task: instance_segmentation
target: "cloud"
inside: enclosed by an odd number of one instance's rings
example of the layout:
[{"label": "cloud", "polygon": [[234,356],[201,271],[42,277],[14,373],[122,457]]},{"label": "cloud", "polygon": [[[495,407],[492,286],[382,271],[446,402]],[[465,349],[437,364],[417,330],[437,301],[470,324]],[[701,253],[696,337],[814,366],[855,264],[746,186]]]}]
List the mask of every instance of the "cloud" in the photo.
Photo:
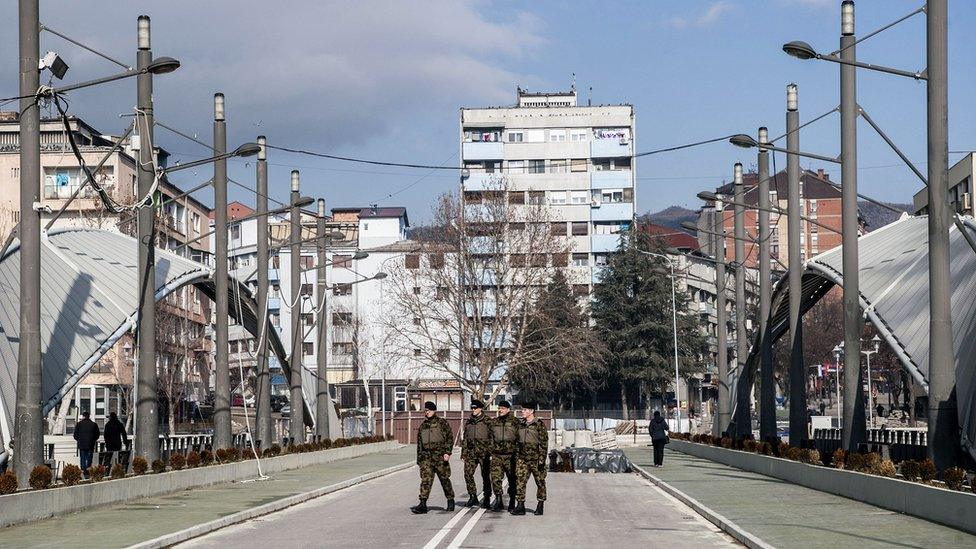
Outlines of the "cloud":
[{"label": "cloud", "polygon": [[733,10],[736,6],[732,3],[724,0],[719,0],[708,5],[704,12],[699,13],[692,16],[675,16],[666,20],[665,24],[675,29],[682,30],[691,27],[707,27],[719,21],[723,15]]},{"label": "cloud", "polygon": [[[229,131],[233,140],[251,140],[256,133],[267,133],[269,141],[331,149],[357,145],[391,136],[418,117],[455,116],[460,104],[503,104],[513,102],[515,84],[537,84],[539,79],[512,71],[506,67],[545,46],[542,23],[533,14],[519,12],[499,14],[488,1],[431,0],[422,3],[388,2],[382,0],[282,2],[231,0],[161,0],[137,3],[120,2],[94,9],[87,3],[51,0],[43,4],[41,22],[130,63],[134,57],[136,16],[143,12],[152,15],[154,54],[177,57],[183,63],[179,71],[155,79],[156,114],[162,121],[209,136],[213,92],[226,93]],[[71,110],[109,132],[125,126],[114,115],[132,110],[135,84],[120,83],[73,94]],[[118,68],[49,34],[42,35],[42,50],[57,49],[72,67],[65,81],[72,82],[114,72]],[[0,90],[16,92],[16,56],[5,55],[0,58]],[[16,32],[0,37],[0,51],[16,52]],[[4,3],[0,15],[5,21],[16,21],[16,3]]]}]

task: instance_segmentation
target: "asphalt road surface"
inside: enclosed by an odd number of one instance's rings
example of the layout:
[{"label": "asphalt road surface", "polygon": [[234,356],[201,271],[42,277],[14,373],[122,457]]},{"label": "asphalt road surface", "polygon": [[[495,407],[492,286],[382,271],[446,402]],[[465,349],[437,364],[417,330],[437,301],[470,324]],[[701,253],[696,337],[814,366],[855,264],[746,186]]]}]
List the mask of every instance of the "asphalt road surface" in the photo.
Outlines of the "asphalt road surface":
[{"label": "asphalt road surface", "polygon": [[[506,511],[495,513],[461,507],[451,514],[444,510],[445,499],[436,479],[429,503],[431,510],[427,515],[413,515],[408,508],[416,504],[419,480],[417,467],[409,469],[352,487],[275,513],[223,529],[180,545],[184,547],[388,547],[436,548],[607,547],[620,548],[666,546],[670,548],[697,547],[736,547],[735,542],[692,510],[635,474],[598,474],[550,473],[548,477],[549,498],[543,516],[511,516]],[[460,461],[451,462],[457,502],[466,502]],[[530,479],[526,504],[534,508],[535,488]]]}]

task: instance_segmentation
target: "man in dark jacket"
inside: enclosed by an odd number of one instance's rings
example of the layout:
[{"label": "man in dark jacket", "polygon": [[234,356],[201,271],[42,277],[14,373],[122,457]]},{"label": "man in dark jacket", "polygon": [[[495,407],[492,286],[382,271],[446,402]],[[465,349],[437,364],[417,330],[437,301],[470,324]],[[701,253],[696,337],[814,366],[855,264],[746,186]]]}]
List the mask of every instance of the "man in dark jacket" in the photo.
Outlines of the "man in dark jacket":
[{"label": "man in dark jacket", "polygon": [[492,420],[483,413],[484,403],[479,400],[471,400],[471,416],[464,422],[461,458],[464,464],[464,478],[469,496],[467,506],[472,507],[478,505],[478,493],[474,475],[476,468],[480,467],[484,495],[484,499],[481,505],[486,509],[490,507],[491,486],[490,469],[491,449],[491,432]]},{"label": "man in dark jacket", "polygon": [[103,434],[107,452],[118,452],[123,449],[123,445],[127,447],[129,443],[124,424],[118,418],[116,412],[110,412],[110,418],[106,424]]},{"label": "man in dark jacket", "polygon": [[510,401],[502,400],[498,406],[498,415],[492,423],[491,436],[492,445],[491,474],[492,486],[496,499],[491,509],[493,511],[501,511],[503,507],[502,495],[503,479],[507,477],[509,501],[508,510],[514,511],[517,481],[515,474],[518,426],[522,422],[512,414]]},{"label": "man in dark jacket", "polygon": [[449,459],[453,450],[454,440],[454,434],[448,422],[444,419],[436,415],[436,403],[428,401],[425,405],[425,419],[420,425],[417,435],[417,462],[420,468],[421,484],[418,505],[410,509],[415,514],[424,514],[428,512],[426,503],[430,493],[434,477],[438,477],[447,500],[446,510],[453,512],[455,508],[454,493],[450,478],[451,474]]},{"label": "man in dark jacket", "polygon": [[649,424],[649,432],[651,437],[653,448],[653,467],[661,467],[663,463],[664,447],[667,441],[667,436],[668,429],[666,421],[661,415],[659,411],[655,411],[652,419]]},{"label": "man in dark jacket", "polygon": [[83,419],[76,424],[73,437],[77,442],[77,447],[80,458],[80,467],[87,478],[93,459],[94,452],[100,433],[98,425],[90,419],[90,412],[84,410],[83,415]]}]

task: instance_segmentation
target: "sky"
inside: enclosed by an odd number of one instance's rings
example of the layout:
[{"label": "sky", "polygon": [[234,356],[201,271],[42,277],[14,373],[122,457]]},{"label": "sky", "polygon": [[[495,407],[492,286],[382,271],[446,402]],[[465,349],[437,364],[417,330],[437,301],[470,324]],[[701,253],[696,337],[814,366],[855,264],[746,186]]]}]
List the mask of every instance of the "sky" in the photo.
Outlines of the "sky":
[{"label": "sky", "polygon": [[[516,85],[534,91],[566,90],[575,79],[583,103],[591,86],[594,104],[633,103],[637,116],[636,149],[641,152],[769,127],[771,137],[783,134],[786,84],[798,83],[801,121],[809,120],[838,105],[839,66],[825,61],[800,61],[783,54],[781,44],[801,38],[826,53],[838,47],[840,0],[665,0],[584,2],[555,0],[298,1],[192,0],[97,1],[41,0],[41,23],[123,61],[134,64],[137,15],[151,15],[154,56],[174,56],[183,63],[179,71],[154,78],[156,119],[210,143],[212,135],[212,94],[225,93],[229,148],[264,133],[270,144],[367,159],[434,165],[458,165],[458,108],[514,104]],[[269,155],[271,195],[282,200],[287,197],[290,169],[301,169],[303,194],[325,198],[329,207],[406,205],[414,226],[428,221],[435,196],[458,189],[458,176],[450,171],[378,167],[271,151]],[[755,166],[755,152],[721,142],[682,151],[643,157],[637,162],[637,212],[656,211],[672,205],[698,209],[697,193],[730,179],[734,162]],[[861,70],[858,74],[858,102],[925,172],[925,84],[914,80]],[[976,108],[971,90],[976,86],[976,51],[968,37],[976,22],[976,2],[949,1],[950,151],[976,149]],[[859,191],[874,198],[907,203],[922,184],[862,120],[858,136]],[[106,133],[122,132],[135,103],[135,81],[130,79],[70,93],[70,111]],[[858,45],[858,60],[915,71],[925,67],[924,15],[919,15]],[[55,49],[69,65],[66,84],[119,72],[120,68],[51,34],[41,34],[41,53]],[[7,1],[0,8],[0,97],[17,96],[17,2]],[[857,26],[860,36],[918,8],[923,0],[861,0],[857,2]],[[801,132],[801,149],[829,156],[839,154],[839,118],[835,113]],[[171,162],[208,157],[208,150],[158,127],[156,141],[172,153]],[[238,158],[228,165],[231,178],[253,186],[254,161]],[[186,188],[210,178],[210,169],[180,172],[174,180]],[[230,197],[253,205],[253,193],[231,186]],[[823,168],[839,181],[839,167],[805,160],[802,167]],[[785,168],[785,156],[776,154],[776,169]]]}]

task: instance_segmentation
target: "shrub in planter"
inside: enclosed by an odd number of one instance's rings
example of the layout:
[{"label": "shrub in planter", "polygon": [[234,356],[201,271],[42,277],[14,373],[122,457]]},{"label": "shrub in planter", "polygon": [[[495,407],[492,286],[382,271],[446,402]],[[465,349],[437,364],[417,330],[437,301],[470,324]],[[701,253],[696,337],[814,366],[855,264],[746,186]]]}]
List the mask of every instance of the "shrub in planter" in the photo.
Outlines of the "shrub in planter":
[{"label": "shrub in planter", "polygon": [[845,462],[847,455],[846,451],[842,448],[838,448],[833,452],[831,460],[831,466],[834,468],[841,469],[845,468]]},{"label": "shrub in planter", "polygon": [[276,444],[272,444],[269,449],[270,452],[272,456],[277,456],[281,454],[282,453],[282,449],[280,445]]},{"label": "shrub in planter", "polygon": [[730,449],[732,446],[732,439],[729,437],[722,437],[720,441],[720,444],[722,448]]},{"label": "shrub in planter", "polygon": [[136,475],[142,475],[146,473],[148,469],[148,463],[146,459],[140,456],[136,456],[138,457],[133,458],[132,465],[133,473]]},{"label": "shrub in planter", "polygon": [[201,457],[199,453],[195,451],[192,451],[187,454],[186,459],[186,466],[189,468],[195,468],[200,466],[201,462]]},{"label": "shrub in planter", "polygon": [[151,466],[153,473],[161,473],[165,472],[166,468],[165,462],[161,459],[157,459],[152,462]]},{"label": "shrub in planter", "polygon": [[13,471],[9,469],[0,475],[0,494],[11,494],[16,492],[18,487],[18,481],[16,476]]},{"label": "shrub in planter", "polygon": [[29,477],[28,483],[32,489],[38,490],[46,488],[50,486],[53,479],[53,473],[50,468],[45,465],[38,465],[33,468]]},{"label": "shrub in planter", "polygon": [[795,447],[790,447],[787,452],[785,457],[793,461],[801,461],[803,457],[804,453],[804,449],[799,448]]},{"label": "shrub in planter", "polygon": [[101,465],[94,465],[89,470],[89,474],[93,482],[98,482],[104,479],[107,472],[105,466]]},{"label": "shrub in planter", "polygon": [[200,452],[200,464],[203,466],[207,466],[212,464],[214,460],[214,456],[212,452],[205,449]]},{"label": "shrub in planter", "polygon": [[82,479],[82,472],[79,466],[68,464],[62,469],[61,478],[62,482],[67,486],[72,486],[78,484]]},{"label": "shrub in planter", "polygon": [[777,447],[777,456],[783,458],[787,458],[787,455],[791,447],[788,443],[781,441]]},{"label": "shrub in planter", "polygon": [[752,439],[745,439],[743,442],[743,450],[749,452],[753,453],[757,451],[758,445],[756,441]]},{"label": "shrub in planter", "polygon": [[773,445],[765,441],[760,444],[759,452],[763,455],[770,456],[774,455]]},{"label": "shrub in planter", "polygon": [[844,463],[844,469],[855,471],[862,471],[864,467],[864,459],[863,455],[856,452],[851,452],[846,455]]},{"label": "shrub in planter", "polygon": [[964,469],[957,467],[952,467],[943,471],[942,478],[947,487],[953,490],[963,490],[963,486],[966,478],[966,474]]},{"label": "shrub in planter", "polygon": [[913,460],[906,460],[901,462],[901,473],[905,480],[912,481],[918,481],[920,474],[919,463]]},{"label": "shrub in planter", "polygon": [[881,476],[891,478],[895,478],[897,471],[896,467],[893,462],[889,459],[884,459],[879,462],[877,466],[873,469],[872,473]]},{"label": "shrub in planter", "polygon": [[803,461],[810,464],[815,465],[823,465],[820,453],[817,449],[809,449],[804,451],[803,457]]},{"label": "shrub in planter", "polygon": [[865,472],[874,474],[876,470],[880,464],[881,460],[880,454],[876,453],[867,453],[869,454],[864,454],[863,459],[862,471]]},{"label": "shrub in planter", "polygon": [[929,458],[919,462],[919,477],[922,482],[929,483],[936,478],[937,472],[935,465]]},{"label": "shrub in planter", "polygon": [[229,457],[229,449],[225,448],[219,448],[215,450],[216,462],[221,463],[228,462],[230,458]]},{"label": "shrub in planter", "polygon": [[182,470],[186,464],[186,459],[184,455],[179,453],[175,453],[170,456],[169,463],[172,470]]},{"label": "shrub in planter", "polygon": [[126,475],[126,471],[125,466],[121,463],[117,463],[113,465],[110,471],[110,478],[115,479],[124,478]]}]

